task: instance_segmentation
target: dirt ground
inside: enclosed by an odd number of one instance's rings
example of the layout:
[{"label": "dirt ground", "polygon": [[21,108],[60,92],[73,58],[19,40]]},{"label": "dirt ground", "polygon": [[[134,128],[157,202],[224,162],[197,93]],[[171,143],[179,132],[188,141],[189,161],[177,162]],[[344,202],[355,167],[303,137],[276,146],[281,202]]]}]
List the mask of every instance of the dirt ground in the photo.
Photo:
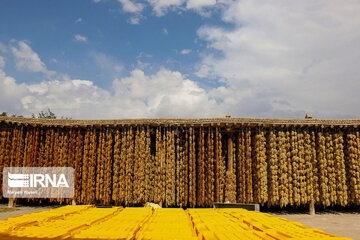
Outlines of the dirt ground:
[{"label": "dirt ground", "polygon": [[360,213],[348,213],[338,212],[340,213],[335,212],[331,213],[328,212],[324,213],[319,213],[313,216],[303,213],[299,214],[273,213],[269,213],[275,216],[282,217],[286,218],[290,220],[302,223],[304,225],[314,228],[320,229],[326,232],[342,237],[346,237],[358,240],[360,240]]},{"label": "dirt ground", "polygon": [[0,204],[0,220],[2,220],[9,217],[21,215],[39,211],[46,210],[53,208],[55,208],[51,206],[39,207],[20,206],[15,208],[8,208],[7,205],[4,204]]}]

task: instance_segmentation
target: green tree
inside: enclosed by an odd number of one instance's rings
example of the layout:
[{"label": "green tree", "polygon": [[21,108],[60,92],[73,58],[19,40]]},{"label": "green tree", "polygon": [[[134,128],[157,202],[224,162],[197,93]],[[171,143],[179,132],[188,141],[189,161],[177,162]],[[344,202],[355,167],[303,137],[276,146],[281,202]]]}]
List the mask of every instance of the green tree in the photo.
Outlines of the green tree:
[{"label": "green tree", "polygon": [[[38,118],[56,119],[57,118],[55,114],[49,109],[51,108],[48,108],[47,111],[42,111],[39,113],[38,114]],[[32,117],[35,118],[36,118],[35,114],[32,114]]]},{"label": "green tree", "polygon": [[14,114],[8,115],[8,113],[6,112],[2,112],[0,115],[1,116],[5,116],[18,117],[24,117],[22,115],[18,115]]},{"label": "green tree", "polygon": [[[38,114],[37,118],[42,118],[53,119],[57,119],[57,117],[50,109],[49,107],[47,110],[48,111],[42,111],[39,113]],[[71,117],[67,117],[61,116],[61,119],[72,119]],[[36,118],[36,115],[34,114],[32,114],[32,118]]]}]

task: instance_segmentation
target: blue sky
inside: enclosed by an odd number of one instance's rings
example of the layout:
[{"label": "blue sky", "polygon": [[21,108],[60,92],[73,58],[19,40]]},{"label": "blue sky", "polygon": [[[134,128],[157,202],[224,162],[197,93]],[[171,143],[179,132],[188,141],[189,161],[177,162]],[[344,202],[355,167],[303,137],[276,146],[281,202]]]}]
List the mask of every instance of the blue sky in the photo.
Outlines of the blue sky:
[{"label": "blue sky", "polygon": [[[149,8],[145,9],[140,24],[130,24],[131,14],[123,11],[120,3],[116,1],[102,1],[98,2],[88,1],[39,1],[35,3],[28,1],[17,2],[11,1],[4,1],[0,10],[0,42],[9,43],[14,40],[24,40],[35,51],[41,56],[41,60],[47,65],[49,69],[68,74],[73,78],[86,79],[92,80],[96,85],[107,88],[109,83],[115,75],[119,77],[128,75],[131,70],[139,66],[139,61],[151,64],[143,68],[149,74],[154,73],[163,67],[195,77],[192,73],[197,69],[193,68],[200,60],[199,53],[206,50],[206,43],[197,38],[197,31],[203,24],[216,25],[225,25],[219,18],[219,14],[215,11],[211,17],[204,17],[193,11],[184,11],[178,10],[158,18]],[[20,82],[25,81],[35,82],[39,80],[39,74],[32,74],[28,72],[19,72],[10,65],[6,65],[5,70]],[[113,71],[99,63],[101,56],[122,66],[122,71]],[[86,42],[74,40],[76,34],[87,38]],[[199,81],[206,85],[206,81]]]},{"label": "blue sky", "polygon": [[358,67],[360,34],[360,20],[357,12],[360,8],[358,1],[343,2],[339,1],[316,3],[309,1],[290,3],[281,1],[263,2],[220,0],[148,0],[144,1],[114,0],[78,1],[2,1],[0,9],[0,90],[0,111],[29,116],[33,113],[49,108],[59,115],[80,118],[165,117],[205,117],[224,116],[227,112],[240,117],[273,117],[302,118],[308,111],[316,116],[336,118],[349,117],[360,117],[360,112],[355,110],[359,101]]}]

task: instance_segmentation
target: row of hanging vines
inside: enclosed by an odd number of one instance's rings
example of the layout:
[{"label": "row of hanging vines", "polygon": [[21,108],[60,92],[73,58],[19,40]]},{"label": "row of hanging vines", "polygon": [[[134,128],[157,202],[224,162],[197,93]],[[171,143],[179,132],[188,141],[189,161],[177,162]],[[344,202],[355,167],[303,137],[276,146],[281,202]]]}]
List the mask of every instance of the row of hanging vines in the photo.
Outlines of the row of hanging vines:
[{"label": "row of hanging vines", "polygon": [[[82,204],[100,203],[128,206],[135,206],[150,202],[158,203],[165,207],[211,207],[214,202],[226,202],[257,203],[270,206],[296,206],[314,203],[322,206],[355,204],[360,206],[360,141],[359,130],[280,128],[241,128],[228,132],[218,127],[151,127],[145,126],[117,128],[107,128],[95,129],[28,127],[22,126],[2,125],[0,129],[0,167],[49,166],[67,166],[75,168],[75,202]],[[54,202],[70,202],[69,199],[49,199]]]}]

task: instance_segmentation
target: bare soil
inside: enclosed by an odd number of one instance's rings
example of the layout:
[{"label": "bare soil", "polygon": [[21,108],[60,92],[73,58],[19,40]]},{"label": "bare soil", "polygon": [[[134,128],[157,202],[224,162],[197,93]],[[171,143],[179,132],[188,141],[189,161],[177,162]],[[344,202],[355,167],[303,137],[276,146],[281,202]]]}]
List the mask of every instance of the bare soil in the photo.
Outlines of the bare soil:
[{"label": "bare soil", "polygon": [[324,213],[318,213],[315,215],[311,215],[304,213],[295,214],[291,213],[290,214],[284,213],[269,213],[275,216],[282,217],[286,218],[290,220],[302,223],[304,225],[314,228],[320,229],[326,232],[342,237],[346,237],[351,238],[356,240],[360,240],[360,213],[354,212],[328,212]]},{"label": "bare soil", "polygon": [[0,206],[0,210],[1,214],[3,212],[11,212],[19,210],[20,209],[15,208],[1,207]]},{"label": "bare soil", "polygon": [[23,206],[12,208],[8,208],[7,205],[3,204],[0,204],[0,220],[2,220],[6,218],[15,216],[27,214],[33,212],[47,210],[55,207],[52,206],[44,206],[46,207],[39,206],[33,207],[35,206]]}]

